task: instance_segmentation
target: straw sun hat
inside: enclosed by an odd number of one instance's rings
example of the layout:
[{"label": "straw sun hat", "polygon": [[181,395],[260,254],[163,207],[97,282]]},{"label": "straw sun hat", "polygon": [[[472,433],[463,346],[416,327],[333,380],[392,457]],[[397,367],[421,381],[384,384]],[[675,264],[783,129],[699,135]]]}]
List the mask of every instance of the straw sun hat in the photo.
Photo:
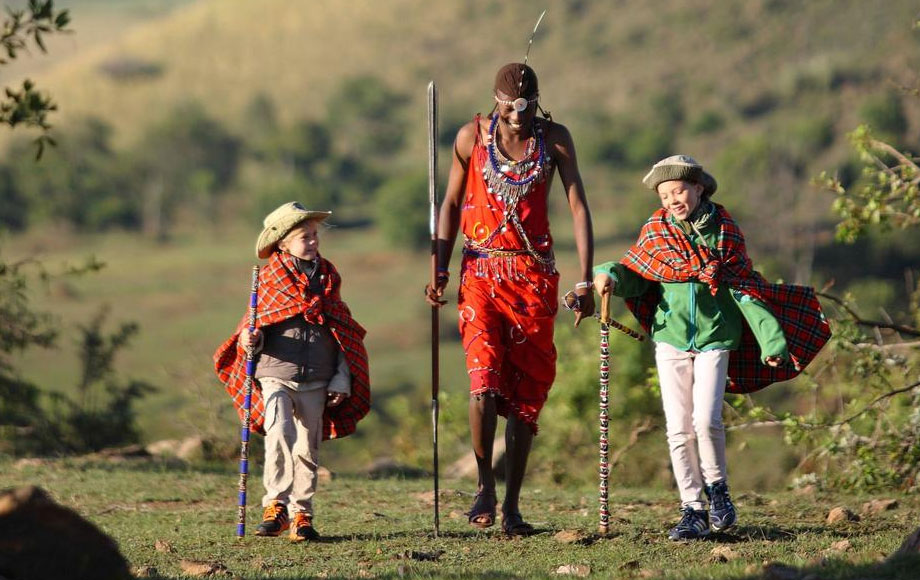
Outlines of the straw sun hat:
[{"label": "straw sun hat", "polygon": [[273,251],[276,244],[286,236],[297,225],[307,220],[323,221],[331,215],[331,211],[306,210],[300,202],[288,202],[271,212],[263,221],[264,228],[258,238],[256,245],[256,253],[258,258],[265,259],[269,257]]}]

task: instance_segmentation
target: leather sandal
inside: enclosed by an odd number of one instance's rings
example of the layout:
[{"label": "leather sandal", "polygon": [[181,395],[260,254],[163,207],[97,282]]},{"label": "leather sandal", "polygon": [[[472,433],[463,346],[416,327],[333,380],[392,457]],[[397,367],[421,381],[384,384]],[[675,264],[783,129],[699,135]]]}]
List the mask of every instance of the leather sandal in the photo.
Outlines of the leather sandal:
[{"label": "leather sandal", "polygon": [[506,535],[511,537],[520,536],[529,536],[535,533],[535,528],[524,520],[520,512],[503,513],[502,522],[502,530]]},{"label": "leather sandal", "polygon": [[496,519],[496,507],[497,501],[495,492],[486,492],[480,491],[476,494],[473,505],[467,513],[469,525],[479,529],[484,529],[494,526]]}]

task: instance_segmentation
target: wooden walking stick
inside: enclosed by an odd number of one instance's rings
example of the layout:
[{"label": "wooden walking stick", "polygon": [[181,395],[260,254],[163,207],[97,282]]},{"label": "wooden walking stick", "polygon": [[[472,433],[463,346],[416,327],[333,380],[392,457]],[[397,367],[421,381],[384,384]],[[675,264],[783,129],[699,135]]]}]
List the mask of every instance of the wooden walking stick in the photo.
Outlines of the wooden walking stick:
[{"label": "wooden walking stick", "polygon": [[[431,81],[428,86],[428,154],[431,255],[431,288],[437,288],[438,263],[437,248],[437,222],[438,211],[436,187],[437,161],[437,91],[435,83]],[[438,446],[439,392],[439,307],[431,306],[431,372],[431,386],[432,398],[431,402],[433,445],[434,523],[434,534],[437,538],[439,534],[439,469]]]},{"label": "wooden walking stick", "polygon": [[[248,463],[251,417],[252,390],[254,370],[254,348],[248,348],[246,354],[245,376],[244,383],[245,396],[243,406],[243,422],[241,434],[240,473],[238,489],[239,493],[237,535],[237,539],[243,539],[245,531],[247,495]],[[248,328],[250,335],[255,331],[258,298],[259,266],[254,266],[252,272],[251,289],[248,313]]]},{"label": "wooden walking stick", "polygon": [[608,427],[608,398],[609,376],[609,324],[611,320],[609,314],[609,302],[610,292],[605,292],[601,297],[600,328],[600,409],[599,422],[600,426],[599,443],[599,523],[598,530],[600,534],[607,535],[609,528],[608,491],[609,468],[608,455],[609,450]]}]

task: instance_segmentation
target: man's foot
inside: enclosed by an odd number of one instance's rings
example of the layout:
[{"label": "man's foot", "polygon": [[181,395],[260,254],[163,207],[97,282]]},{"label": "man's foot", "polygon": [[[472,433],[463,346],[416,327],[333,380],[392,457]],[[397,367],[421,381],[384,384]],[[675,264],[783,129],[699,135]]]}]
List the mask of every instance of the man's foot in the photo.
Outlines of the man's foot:
[{"label": "man's foot", "polygon": [[696,510],[690,507],[685,507],[681,509],[682,517],[679,523],[669,531],[669,538],[672,540],[686,540],[699,539],[708,536],[710,532],[709,518],[706,511]]},{"label": "man's foot", "polygon": [[736,511],[728,492],[727,483],[723,480],[706,486],[705,492],[710,501],[710,511],[712,530],[719,532],[726,530],[736,522]]},{"label": "man's foot", "polygon": [[289,527],[289,520],[286,503],[276,500],[265,507],[263,513],[263,520],[258,526],[255,532],[256,536],[267,536],[271,537],[279,535]]},{"label": "man's foot", "polygon": [[312,516],[304,512],[297,512],[294,516],[290,531],[289,537],[292,542],[314,541],[319,539],[320,535],[312,525]]},{"label": "man's foot", "polygon": [[528,536],[534,534],[535,530],[533,526],[525,521],[520,512],[513,512],[507,513],[503,512],[502,525],[502,531],[508,536]]},{"label": "man's foot", "polygon": [[496,495],[494,490],[490,491],[481,490],[476,494],[474,502],[470,509],[466,514],[470,525],[479,529],[485,529],[493,526],[496,519],[496,506],[497,502]]}]

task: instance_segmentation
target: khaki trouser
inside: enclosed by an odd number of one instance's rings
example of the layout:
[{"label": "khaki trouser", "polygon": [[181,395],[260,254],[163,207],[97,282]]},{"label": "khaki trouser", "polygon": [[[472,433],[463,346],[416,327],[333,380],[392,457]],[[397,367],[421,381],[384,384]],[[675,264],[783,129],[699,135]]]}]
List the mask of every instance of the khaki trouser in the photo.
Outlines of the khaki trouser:
[{"label": "khaki trouser", "polygon": [[304,391],[291,389],[276,380],[267,377],[260,379],[265,407],[265,460],[263,482],[266,492],[262,500],[263,508],[276,500],[286,503],[292,517],[295,512],[304,512],[312,516],[312,500],[317,484],[318,452],[322,437],[322,419],[327,399],[326,388],[316,388]]},{"label": "khaki trouser", "polygon": [[719,349],[702,352],[681,351],[668,344],[660,342],[656,344],[656,361],[666,422],[666,428],[672,466],[683,506],[699,510],[707,509],[701,498],[704,485],[726,479],[725,431],[722,420],[722,404],[725,390],[730,350]]}]

